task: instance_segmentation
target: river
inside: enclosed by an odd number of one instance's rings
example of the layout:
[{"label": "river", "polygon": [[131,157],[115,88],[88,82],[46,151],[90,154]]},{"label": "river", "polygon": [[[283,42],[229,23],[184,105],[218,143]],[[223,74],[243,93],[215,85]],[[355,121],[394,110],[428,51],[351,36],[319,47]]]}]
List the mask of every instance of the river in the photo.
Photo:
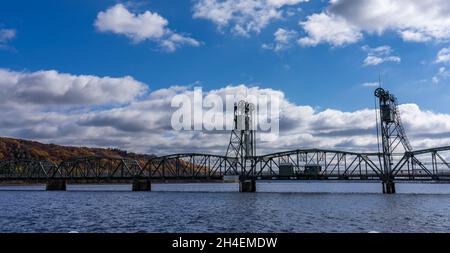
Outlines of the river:
[{"label": "river", "polygon": [[45,186],[0,186],[0,232],[194,232],[397,232],[450,232],[450,185],[438,184],[397,183],[397,195],[380,195],[381,183],[263,182],[257,182],[257,193],[238,193],[238,184],[152,184],[153,192],[131,192],[131,185],[68,185],[68,192],[52,192],[44,191]]}]

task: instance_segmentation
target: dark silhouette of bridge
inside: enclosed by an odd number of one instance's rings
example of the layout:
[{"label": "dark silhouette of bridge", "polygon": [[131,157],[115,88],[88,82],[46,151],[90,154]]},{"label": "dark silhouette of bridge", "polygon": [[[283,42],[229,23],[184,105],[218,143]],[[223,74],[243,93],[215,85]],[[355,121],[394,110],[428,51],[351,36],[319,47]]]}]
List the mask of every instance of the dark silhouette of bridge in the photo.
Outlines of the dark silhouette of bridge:
[{"label": "dark silhouette of bridge", "polygon": [[395,181],[422,181],[450,183],[450,165],[447,161],[450,157],[450,146],[419,150],[412,150],[401,122],[396,97],[379,87],[374,94],[379,100],[379,123],[377,114],[377,134],[381,135],[379,152],[363,153],[321,149],[301,149],[256,156],[254,130],[244,126],[252,123],[252,108],[248,102],[235,106],[235,128],[232,132],[229,147],[226,156],[193,153],[177,154],[148,158],[145,162],[128,159],[108,157],[86,157],[68,160],[57,164],[49,161],[27,160],[0,160],[0,182],[45,182],[48,190],[65,190],[67,182],[91,183],[108,182],[132,182],[134,191],[151,191],[151,182],[209,181],[222,180],[228,176],[239,179],[241,192],[256,192],[256,180],[335,180],[348,181],[357,180],[382,182],[384,193],[395,193]]}]

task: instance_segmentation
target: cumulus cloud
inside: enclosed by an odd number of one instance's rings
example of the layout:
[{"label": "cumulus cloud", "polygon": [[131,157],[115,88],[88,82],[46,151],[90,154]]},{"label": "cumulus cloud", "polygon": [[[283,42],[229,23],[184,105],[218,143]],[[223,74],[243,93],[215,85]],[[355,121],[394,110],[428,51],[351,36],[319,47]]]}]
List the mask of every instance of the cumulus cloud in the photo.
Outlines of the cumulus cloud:
[{"label": "cumulus cloud", "polygon": [[399,0],[368,0],[364,1],[342,0],[332,0],[323,12],[310,15],[305,21],[300,23],[307,35],[303,38],[299,40],[300,44],[305,45],[314,46],[320,43],[326,43],[336,46],[340,46],[357,42],[362,39],[364,33],[377,34],[381,34],[386,31],[392,31],[398,34],[405,41],[423,42],[432,40],[439,41],[448,41],[450,38],[450,17],[448,14],[450,10],[450,2],[446,0],[425,0],[421,1]]},{"label": "cumulus cloud", "polygon": [[129,76],[119,78],[107,77],[100,77],[89,75],[73,75],[64,73],[60,73],[54,70],[31,72],[18,72],[5,69],[0,69],[0,104],[16,103],[23,104],[21,103],[40,105],[97,105],[111,103],[126,103],[131,101],[136,97],[146,92],[147,86]]},{"label": "cumulus cloud", "polygon": [[[174,131],[171,126],[171,117],[176,108],[171,107],[172,98],[180,94],[192,96],[194,91],[188,86],[175,86],[141,94],[146,85],[130,77],[122,78],[112,78],[81,75],[61,74],[56,71],[20,72],[0,70],[1,99],[0,128],[3,136],[31,139],[44,142],[80,146],[116,147],[137,152],[164,154],[184,152],[201,152],[224,154],[229,140],[229,132]],[[361,109],[353,111],[343,111],[331,108],[319,110],[311,106],[296,104],[288,100],[282,91],[245,85],[231,85],[218,89],[204,91],[204,97],[212,94],[223,97],[229,94],[258,94],[273,95],[280,98],[280,133],[277,139],[269,141],[258,141],[258,153],[265,153],[300,148],[326,148],[359,151],[376,151],[375,113],[373,109]],[[400,109],[407,132],[410,135],[413,147],[418,149],[438,145],[450,145],[450,115],[423,110],[414,104],[402,104]]]},{"label": "cumulus cloud", "polygon": [[15,29],[6,29],[2,28],[4,29],[0,29],[0,49],[3,49],[8,48],[8,43],[13,39],[16,37],[16,33],[17,33]]},{"label": "cumulus cloud", "polygon": [[306,21],[300,23],[304,30],[308,35],[307,37],[303,37],[298,40],[298,43],[302,46],[315,46],[321,43],[328,43],[334,46],[341,46],[347,44],[353,43],[358,41],[362,38],[362,34],[358,28],[358,27],[348,22],[345,18],[325,13],[321,13],[319,14],[314,14],[308,17]]},{"label": "cumulus cloud", "polygon": [[370,47],[366,45],[362,47],[363,50],[368,53],[368,54],[364,61],[363,65],[366,66],[374,66],[387,62],[401,63],[401,58],[397,56],[392,56],[393,51],[390,46],[382,46],[374,48],[370,48]]},{"label": "cumulus cloud", "polygon": [[193,8],[194,13],[192,17],[206,19],[211,21],[218,26],[220,30],[230,26],[233,34],[241,36],[248,36],[252,33],[258,33],[274,20],[281,19],[284,15],[284,7],[297,5],[302,2],[307,2],[310,0],[197,0],[197,1]]},{"label": "cumulus cloud", "polygon": [[148,11],[138,14],[130,12],[123,4],[117,4],[104,11],[99,12],[95,21],[94,24],[98,31],[103,32],[109,32],[126,36],[135,43],[139,43],[146,40],[154,41],[167,51],[172,52],[182,45],[199,46],[200,42],[192,38],[176,33],[167,27],[169,23],[165,18],[154,12]]},{"label": "cumulus cloud", "polygon": [[278,28],[276,32],[274,34],[274,43],[268,44],[264,44],[263,43],[262,48],[267,49],[274,50],[272,51],[278,52],[289,48],[292,47],[293,43],[292,42],[298,37],[298,33],[296,31],[292,30],[287,30],[282,28]]}]

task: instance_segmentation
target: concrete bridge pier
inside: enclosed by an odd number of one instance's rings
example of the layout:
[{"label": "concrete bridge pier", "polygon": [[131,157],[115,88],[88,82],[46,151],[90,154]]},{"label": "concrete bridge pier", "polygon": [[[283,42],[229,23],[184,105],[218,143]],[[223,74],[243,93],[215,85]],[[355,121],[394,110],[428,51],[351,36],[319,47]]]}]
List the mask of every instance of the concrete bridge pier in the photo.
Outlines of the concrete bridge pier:
[{"label": "concrete bridge pier", "polygon": [[151,181],[148,179],[134,179],[132,183],[132,191],[151,191]]},{"label": "concrete bridge pier", "polygon": [[243,179],[245,180],[240,180],[239,184],[239,188],[240,192],[256,192],[256,180],[254,179]]},{"label": "concrete bridge pier", "polygon": [[49,191],[66,191],[66,180],[62,179],[51,179],[47,181],[46,186],[46,190]]},{"label": "concrete bridge pier", "polygon": [[384,182],[382,182],[383,194],[394,194],[396,193],[395,182],[394,182],[390,180]]}]

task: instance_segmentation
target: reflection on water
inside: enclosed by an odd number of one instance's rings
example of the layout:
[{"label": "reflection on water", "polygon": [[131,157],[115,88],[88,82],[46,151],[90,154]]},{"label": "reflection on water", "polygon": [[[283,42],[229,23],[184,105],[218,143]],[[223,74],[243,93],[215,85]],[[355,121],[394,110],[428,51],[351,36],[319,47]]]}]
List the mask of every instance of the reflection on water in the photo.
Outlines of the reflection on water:
[{"label": "reflection on water", "polygon": [[387,232],[450,232],[450,185],[442,184],[397,183],[397,191],[405,194],[381,195],[381,183],[291,182],[271,182],[257,182],[257,193],[238,193],[238,184],[152,184],[153,192],[131,192],[131,185],[68,185],[68,192],[47,192],[44,185],[30,186],[0,186],[0,232],[205,232],[368,232],[372,231]]}]

